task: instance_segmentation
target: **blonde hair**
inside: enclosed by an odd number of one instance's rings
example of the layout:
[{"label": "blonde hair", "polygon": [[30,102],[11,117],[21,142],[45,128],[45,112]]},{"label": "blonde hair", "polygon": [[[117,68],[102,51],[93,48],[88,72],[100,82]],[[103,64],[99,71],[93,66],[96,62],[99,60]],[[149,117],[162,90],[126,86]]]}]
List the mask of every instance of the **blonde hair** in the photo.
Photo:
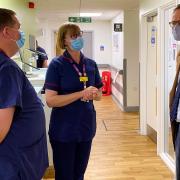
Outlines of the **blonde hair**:
[{"label": "blonde hair", "polygon": [[68,32],[71,36],[72,35],[80,33],[80,29],[78,25],[71,23],[67,23],[65,24],[64,24],[59,28],[58,33],[56,45],[56,47],[62,49],[66,49],[66,45],[64,44],[65,40],[65,37]]}]

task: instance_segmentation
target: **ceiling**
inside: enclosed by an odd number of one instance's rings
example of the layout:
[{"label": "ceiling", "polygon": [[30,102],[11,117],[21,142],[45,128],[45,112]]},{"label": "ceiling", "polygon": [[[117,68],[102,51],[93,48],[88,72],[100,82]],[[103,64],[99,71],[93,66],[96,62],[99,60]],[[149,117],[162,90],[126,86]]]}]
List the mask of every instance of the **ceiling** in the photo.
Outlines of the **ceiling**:
[{"label": "ceiling", "polygon": [[79,16],[80,11],[81,12],[101,12],[102,16],[91,19],[102,20],[110,20],[120,13],[123,10],[131,10],[138,9],[139,5],[139,0],[34,0],[36,6],[38,19],[50,20],[52,21],[63,20],[67,20],[69,16]]}]

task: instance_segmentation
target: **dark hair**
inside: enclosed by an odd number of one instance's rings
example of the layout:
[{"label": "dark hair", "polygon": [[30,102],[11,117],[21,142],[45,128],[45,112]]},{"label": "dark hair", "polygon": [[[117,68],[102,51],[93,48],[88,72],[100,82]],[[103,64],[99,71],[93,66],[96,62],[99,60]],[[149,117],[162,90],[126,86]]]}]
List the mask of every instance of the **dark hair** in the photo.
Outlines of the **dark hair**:
[{"label": "dark hair", "polygon": [[177,11],[175,10],[180,10],[180,4],[178,4],[174,10],[173,12]]},{"label": "dark hair", "polygon": [[17,14],[13,11],[9,9],[0,8],[0,31],[6,26],[12,26],[16,23],[14,19],[13,18],[14,14],[15,15]]}]

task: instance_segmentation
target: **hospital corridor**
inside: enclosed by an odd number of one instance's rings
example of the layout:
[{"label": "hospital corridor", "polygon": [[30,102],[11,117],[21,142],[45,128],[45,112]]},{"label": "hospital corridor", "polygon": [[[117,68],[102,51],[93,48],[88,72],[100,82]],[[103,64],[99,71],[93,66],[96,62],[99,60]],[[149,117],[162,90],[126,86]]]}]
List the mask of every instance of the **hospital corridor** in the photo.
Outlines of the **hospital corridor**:
[{"label": "hospital corridor", "polygon": [[180,52],[180,0],[0,0],[0,180],[180,180]]}]

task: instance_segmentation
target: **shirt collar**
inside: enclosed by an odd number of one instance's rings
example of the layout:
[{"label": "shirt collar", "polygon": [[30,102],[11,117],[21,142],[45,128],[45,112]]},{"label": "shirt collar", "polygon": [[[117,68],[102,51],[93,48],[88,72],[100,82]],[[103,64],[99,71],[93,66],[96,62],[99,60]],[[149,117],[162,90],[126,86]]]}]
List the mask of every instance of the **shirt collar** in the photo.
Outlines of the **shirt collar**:
[{"label": "shirt collar", "polygon": [[11,59],[2,51],[0,51],[0,64],[7,59]]},{"label": "shirt collar", "polygon": [[[64,57],[68,58],[73,60],[73,62],[77,64],[74,60],[73,59],[70,54],[66,49],[63,54]],[[82,64],[84,61],[85,56],[84,55],[81,51],[80,53],[80,63],[78,64]]]}]

